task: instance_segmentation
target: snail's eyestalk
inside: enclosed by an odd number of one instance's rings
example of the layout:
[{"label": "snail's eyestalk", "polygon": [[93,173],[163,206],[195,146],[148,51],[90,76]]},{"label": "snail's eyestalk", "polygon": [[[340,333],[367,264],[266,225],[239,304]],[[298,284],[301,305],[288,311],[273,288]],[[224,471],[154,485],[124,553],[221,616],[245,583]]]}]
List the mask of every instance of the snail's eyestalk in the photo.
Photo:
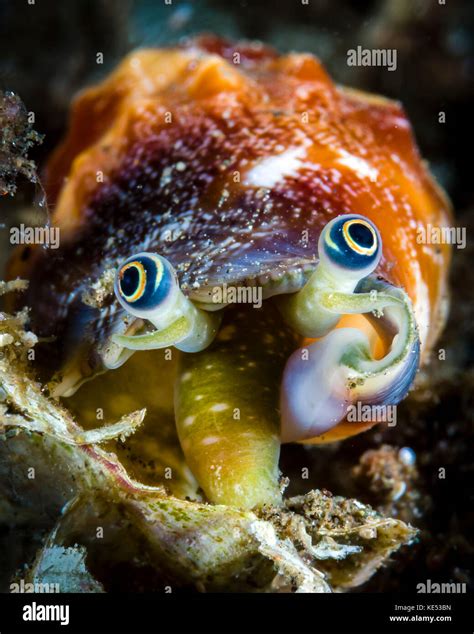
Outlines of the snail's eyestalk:
[{"label": "snail's eyestalk", "polygon": [[320,299],[325,310],[336,315],[352,313],[365,313],[381,336],[393,340],[388,353],[378,361],[373,358],[367,336],[359,330],[351,328],[336,329],[320,340],[293,353],[286,365],[281,392],[282,427],[282,441],[286,442],[309,439],[327,432],[333,428],[346,416],[349,406],[359,403],[381,406],[396,405],[405,397],[417,372],[419,357],[419,341],[411,303],[405,292],[383,281],[368,278],[359,284],[354,294],[338,293],[322,293]]},{"label": "snail's eyestalk", "polygon": [[321,302],[321,294],[330,291],[335,291],[352,294],[358,283],[373,272],[380,260],[382,247],[380,235],[375,225],[363,216],[352,214],[339,216],[327,224],[320,236],[318,246],[319,262],[314,272],[301,290],[295,293],[279,296],[276,300],[285,320],[302,336],[314,338],[324,336],[337,324],[341,315],[325,307]]},{"label": "snail's eyestalk", "polygon": [[186,352],[196,352],[204,349],[211,343],[217,332],[221,317],[219,313],[209,313],[198,308],[181,292],[175,271],[171,264],[161,256],[149,253],[140,253],[127,259],[120,267],[116,276],[114,289],[117,298],[125,310],[136,317],[148,321],[155,326],[156,331],[147,334],[130,336],[124,335],[113,335],[112,340],[115,344],[131,350],[144,350],[162,348],[173,346]]}]

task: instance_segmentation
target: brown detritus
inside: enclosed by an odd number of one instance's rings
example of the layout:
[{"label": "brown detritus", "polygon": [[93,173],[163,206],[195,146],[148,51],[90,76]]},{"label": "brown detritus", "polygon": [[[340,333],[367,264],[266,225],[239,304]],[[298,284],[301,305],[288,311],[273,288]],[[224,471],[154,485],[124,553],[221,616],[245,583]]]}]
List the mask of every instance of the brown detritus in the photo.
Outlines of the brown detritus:
[{"label": "brown detritus", "polygon": [[24,105],[19,96],[12,92],[6,92],[0,91],[0,197],[7,194],[14,195],[17,189],[16,181],[19,176],[23,176],[33,183],[38,182],[35,162],[28,159],[28,152],[33,145],[42,142],[42,136],[33,130],[28,120],[28,114]]},{"label": "brown detritus", "polygon": [[[28,310],[25,308],[12,315],[0,312],[0,359],[13,362],[20,362],[26,365],[26,357],[28,353],[36,344],[38,340],[35,334],[27,330],[26,327],[28,320]],[[8,282],[0,281],[0,297],[7,293],[16,291],[19,292],[24,291],[28,286],[28,281],[17,279]]]},{"label": "brown detritus", "polygon": [[101,308],[104,304],[105,300],[113,294],[113,290],[115,273],[115,269],[106,269],[97,281],[93,282],[90,287],[83,292],[81,298],[84,304],[94,308]]},{"label": "brown detritus", "polygon": [[382,564],[386,564],[390,557],[400,546],[411,543],[417,535],[417,530],[401,521],[384,516],[357,500],[334,496],[328,491],[313,490],[303,496],[288,499],[283,508],[268,507],[262,511],[262,516],[272,523],[281,537],[290,539],[307,556],[317,561],[317,569],[324,574],[332,587],[342,589],[357,587],[369,579]]},{"label": "brown detritus", "polygon": [[27,289],[29,282],[26,280],[17,279],[6,282],[0,279],[0,296],[13,291],[22,291]]},{"label": "brown detritus", "polygon": [[378,448],[365,451],[361,456],[357,465],[353,467],[352,472],[357,490],[366,498],[369,498],[372,503],[382,514],[399,518],[406,522],[410,522],[420,516],[423,507],[426,503],[418,487],[418,481],[419,477],[414,454],[410,449],[406,447],[399,449],[389,445],[385,444]]}]

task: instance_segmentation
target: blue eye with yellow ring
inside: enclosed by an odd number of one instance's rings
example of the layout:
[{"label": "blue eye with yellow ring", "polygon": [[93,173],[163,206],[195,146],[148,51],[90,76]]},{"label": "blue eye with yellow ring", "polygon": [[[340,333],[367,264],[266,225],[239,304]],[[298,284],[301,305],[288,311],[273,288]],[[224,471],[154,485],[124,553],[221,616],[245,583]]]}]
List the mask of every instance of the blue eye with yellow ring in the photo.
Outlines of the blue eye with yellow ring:
[{"label": "blue eye with yellow ring", "polygon": [[381,240],[380,235],[375,225],[365,217],[353,214],[340,216],[331,221],[325,228],[321,236],[320,249],[322,249],[321,258],[344,271],[358,273],[374,269],[380,260],[381,252]]},{"label": "blue eye with yellow ring", "polygon": [[115,293],[121,304],[128,310],[132,312],[139,311],[152,311],[162,304],[169,296],[176,284],[174,271],[166,260],[158,255],[147,253],[140,253],[129,258],[119,266],[115,281]]}]

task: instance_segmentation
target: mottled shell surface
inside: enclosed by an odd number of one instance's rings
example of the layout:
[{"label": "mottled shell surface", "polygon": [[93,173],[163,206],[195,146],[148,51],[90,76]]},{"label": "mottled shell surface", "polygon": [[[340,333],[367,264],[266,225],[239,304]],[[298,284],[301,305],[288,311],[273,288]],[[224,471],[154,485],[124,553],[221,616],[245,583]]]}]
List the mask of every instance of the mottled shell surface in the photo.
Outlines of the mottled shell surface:
[{"label": "mottled shell surface", "polygon": [[442,321],[449,250],[447,245],[422,245],[417,242],[417,230],[429,224],[440,227],[449,223],[449,202],[432,180],[419,155],[407,118],[398,103],[336,86],[315,57],[303,53],[280,56],[262,45],[232,44],[208,36],[180,48],[140,50],[130,54],[104,82],[81,93],[73,104],[69,131],[48,165],[46,187],[53,212],[53,223],[61,228],[61,247],[55,251],[31,246],[16,252],[11,269],[12,274],[30,277],[31,283],[24,302],[32,307],[33,326],[40,335],[62,334],[71,340],[81,336],[103,341],[124,313],[112,295],[101,309],[84,306],[81,295],[108,270],[136,251],[160,252],[175,266],[183,291],[193,299],[204,300],[210,288],[225,283],[240,283],[269,274],[276,278],[286,272],[315,266],[319,233],[330,219],[342,213],[360,213],[375,221],[382,235],[384,256],[377,272],[406,289],[413,301],[422,343],[429,346],[436,336]]}]

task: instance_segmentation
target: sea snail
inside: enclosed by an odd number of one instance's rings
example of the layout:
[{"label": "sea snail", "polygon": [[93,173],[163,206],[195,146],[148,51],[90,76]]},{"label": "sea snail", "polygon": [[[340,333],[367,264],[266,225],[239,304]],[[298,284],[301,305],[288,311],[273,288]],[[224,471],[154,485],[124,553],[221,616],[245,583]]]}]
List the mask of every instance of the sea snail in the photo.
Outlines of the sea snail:
[{"label": "sea snail", "polygon": [[[75,101],[68,134],[49,162],[46,183],[49,201],[55,205],[53,221],[61,230],[61,246],[53,252],[36,247],[14,253],[10,274],[30,277],[30,287],[23,301],[31,307],[32,326],[40,336],[57,336],[53,343],[43,343],[42,371],[53,375],[54,394],[67,397],[96,374],[123,364],[135,350],[174,348],[180,356],[175,389],[176,426],[185,457],[209,501],[248,507],[280,501],[278,461],[281,441],[328,442],[363,431],[376,421],[345,421],[349,405],[395,405],[407,394],[420,363],[426,359],[445,321],[449,246],[420,244],[416,236],[425,223],[442,227],[450,222],[450,204],[421,161],[402,107],[394,102],[335,86],[314,56],[301,54],[279,55],[262,45],[234,44],[208,36],[178,48],[141,50],[130,54],[103,83],[82,93]],[[112,272],[115,287],[98,306],[84,300],[86,292]],[[240,65],[232,63],[234,51],[240,52]],[[159,377],[146,377],[152,386]]]}]

